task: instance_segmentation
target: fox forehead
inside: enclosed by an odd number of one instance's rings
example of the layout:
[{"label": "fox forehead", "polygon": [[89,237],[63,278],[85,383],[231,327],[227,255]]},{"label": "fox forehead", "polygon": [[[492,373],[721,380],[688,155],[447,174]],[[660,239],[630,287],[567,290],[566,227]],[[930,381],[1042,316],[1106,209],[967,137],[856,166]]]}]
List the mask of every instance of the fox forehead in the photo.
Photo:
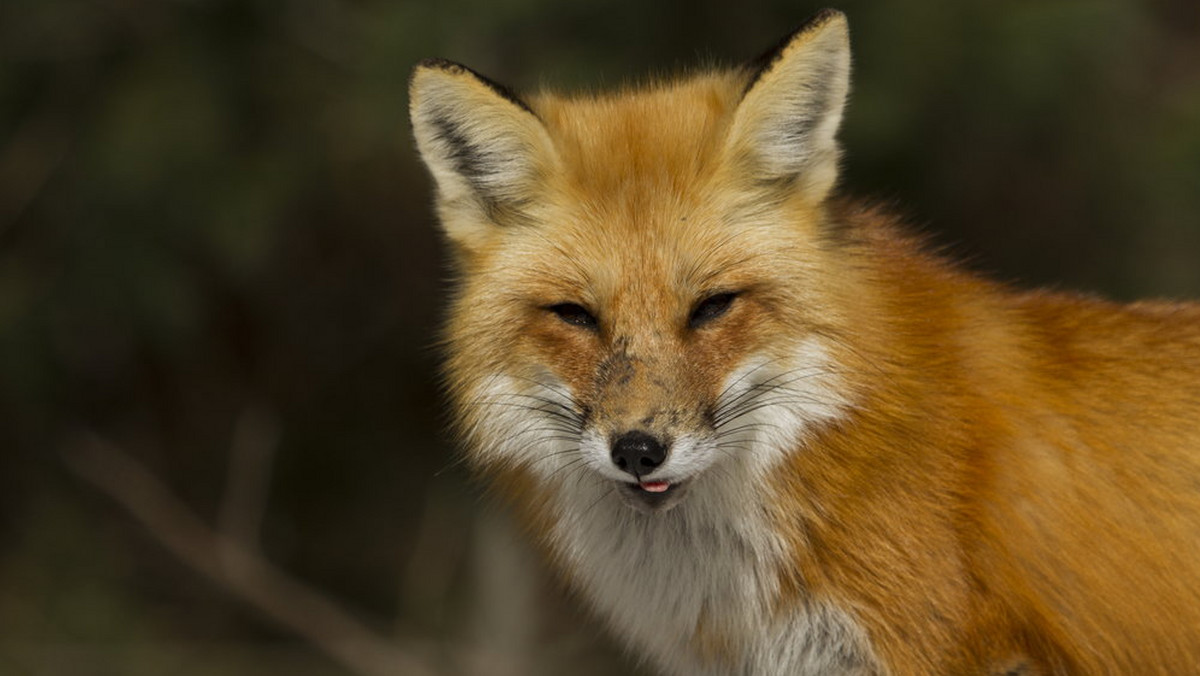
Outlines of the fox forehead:
[{"label": "fox forehead", "polygon": [[637,205],[637,195],[653,199],[672,194],[685,195],[701,180],[708,177],[717,164],[722,138],[745,81],[739,70],[709,73],[598,96],[573,97],[545,94],[533,97],[529,104],[542,121],[554,143],[565,179],[584,194],[581,198],[619,195]]},{"label": "fox forehead", "polygon": [[[555,168],[529,196],[532,219],[524,227],[506,228],[492,252],[501,255],[494,263],[503,270],[527,270],[530,284],[556,285],[564,295],[592,295],[596,303],[619,303],[623,297],[657,295],[659,301],[694,302],[695,296],[721,288],[752,285],[756,279],[777,277],[781,260],[812,244],[800,228],[784,232],[776,223],[758,223],[740,213],[736,181],[722,180],[730,158],[721,155],[730,119],[745,86],[745,73],[735,70],[699,74],[692,77],[597,96],[565,96],[547,92],[527,99],[552,141]],[[803,221],[806,204],[792,204],[793,217]]]},{"label": "fox forehead", "polygon": [[489,262],[486,283],[494,289],[501,287],[546,306],[570,301],[602,314],[606,324],[623,318],[646,327],[670,326],[683,327],[686,316],[702,298],[716,293],[753,291],[766,297],[783,292],[779,258],[782,239],[762,232],[759,236],[718,223],[719,218],[703,210],[663,205],[635,213],[617,208],[611,210],[565,209],[562,218],[514,231],[505,246],[499,247]]}]

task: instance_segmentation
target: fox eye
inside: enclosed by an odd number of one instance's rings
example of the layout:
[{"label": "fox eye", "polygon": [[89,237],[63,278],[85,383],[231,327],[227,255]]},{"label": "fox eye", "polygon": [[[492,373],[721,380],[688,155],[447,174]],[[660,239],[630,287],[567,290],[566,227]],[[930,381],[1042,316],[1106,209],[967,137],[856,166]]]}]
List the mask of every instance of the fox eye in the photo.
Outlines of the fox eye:
[{"label": "fox eye", "polygon": [[721,316],[726,312],[738,294],[734,292],[723,292],[706,297],[697,304],[689,317],[689,327],[695,329]]},{"label": "fox eye", "polygon": [[572,325],[590,329],[594,329],[598,326],[598,322],[595,316],[582,306],[574,303],[559,303],[561,304],[550,305],[547,309],[563,321]]}]

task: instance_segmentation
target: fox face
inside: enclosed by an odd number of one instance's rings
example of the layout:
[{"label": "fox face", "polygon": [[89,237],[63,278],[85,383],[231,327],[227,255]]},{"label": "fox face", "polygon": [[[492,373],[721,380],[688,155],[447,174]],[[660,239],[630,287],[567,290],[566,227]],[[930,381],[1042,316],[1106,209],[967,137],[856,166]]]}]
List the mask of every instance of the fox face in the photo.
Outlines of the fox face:
[{"label": "fox face", "polygon": [[[835,416],[842,404],[831,359],[816,336],[780,345],[776,336],[789,333],[804,317],[781,317],[773,309],[785,301],[788,290],[774,288],[754,270],[769,259],[769,252],[755,252],[749,243],[736,249],[744,262],[685,259],[686,252],[653,244],[662,235],[649,228],[631,237],[602,237],[597,260],[561,252],[547,259],[535,277],[510,285],[494,282],[514,294],[502,302],[506,310],[480,320],[488,325],[461,329],[468,335],[481,330],[493,336],[504,326],[506,351],[461,395],[481,450],[491,460],[522,465],[544,477],[580,480],[583,473],[612,484],[616,495],[637,509],[654,510],[672,507],[687,493],[690,483],[720,463],[749,463],[764,471],[770,463],[767,447],[782,452],[810,426]],[[514,262],[495,271],[499,278],[521,272]],[[532,228],[525,234],[539,239],[555,237]],[[563,242],[552,247],[554,251],[579,251]],[[760,451],[742,458],[749,447]]]},{"label": "fox face", "polygon": [[841,14],[825,14],[749,67],[607,96],[567,98],[546,94],[523,98],[460,65],[434,60],[417,67],[412,82],[412,115],[417,144],[437,184],[439,215],[452,247],[460,282],[448,322],[448,383],[474,461],[515,470],[568,490],[579,483],[604,487],[603,496],[647,513],[668,510],[722,477],[759,478],[809,434],[835,420],[851,405],[850,383],[840,374],[838,346],[842,286],[828,277],[836,239],[823,205],[836,179],[838,148],[834,139],[848,87],[848,44]]}]

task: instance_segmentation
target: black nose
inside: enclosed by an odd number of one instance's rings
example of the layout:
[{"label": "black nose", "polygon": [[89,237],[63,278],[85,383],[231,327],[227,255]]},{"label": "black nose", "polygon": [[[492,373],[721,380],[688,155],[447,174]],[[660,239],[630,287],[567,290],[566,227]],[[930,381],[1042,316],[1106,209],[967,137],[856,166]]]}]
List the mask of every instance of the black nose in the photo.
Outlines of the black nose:
[{"label": "black nose", "polygon": [[667,450],[665,445],[651,435],[638,431],[633,431],[622,434],[612,442],[611,458],[614,464],[620,469],[638,478],[648,474],[661,465],[666,456]]}]

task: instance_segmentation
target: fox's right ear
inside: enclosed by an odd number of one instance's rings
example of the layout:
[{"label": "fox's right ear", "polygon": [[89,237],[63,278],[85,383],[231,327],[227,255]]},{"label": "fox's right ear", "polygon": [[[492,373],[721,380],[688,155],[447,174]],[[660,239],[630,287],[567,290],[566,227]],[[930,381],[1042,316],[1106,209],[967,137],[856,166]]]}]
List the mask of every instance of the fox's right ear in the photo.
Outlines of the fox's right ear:
[{"label": "fox's right ear", "polygon": [[544,127],[530,107],[507,89],[463,66],[449,61],[437,59],[423,61],[415,68],[410,81],[410,114],[417,147],[436,184],[442,224],[453,241],[470,246],[474,238],[483,237],[490,228],[520,218],[522,204],[527,203],[553,156],[552,145]]}]

